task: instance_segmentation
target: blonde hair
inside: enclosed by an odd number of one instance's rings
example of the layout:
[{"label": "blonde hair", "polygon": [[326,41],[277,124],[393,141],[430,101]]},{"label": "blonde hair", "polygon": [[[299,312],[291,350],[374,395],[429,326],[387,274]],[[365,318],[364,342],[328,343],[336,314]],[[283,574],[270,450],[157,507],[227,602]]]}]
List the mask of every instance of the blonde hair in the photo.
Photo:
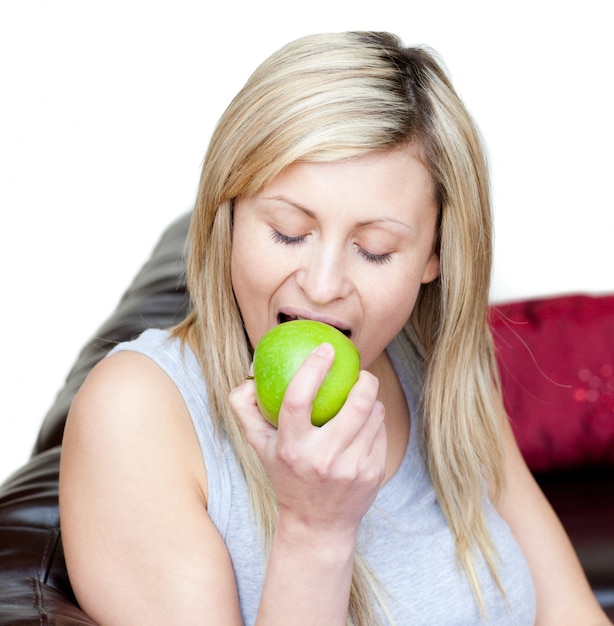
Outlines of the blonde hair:
[{"label": "blonde hair", "polygon": [[[477,131],[435,55],[423,48],[404,48],[396,36],[372,31],[307,36],[282,48],[259,67],[227,108],[214,132],[205,159],[188,240],[187,282],[192,301],[192,313],[174,332],[189,339],[202,364],[209,391],[212,414],[221,433],[231,440],[251,488],[252,504],[260,522],[266,544],[270,545],[277,517],[276,497],[260,462],[245,438],[227,403],[230,391],[243,381],[252,356],[231,286],[230,263],[233,200],[259,191],[294,161],[331,161],[410,144],[417,147],[432,176],[440,208],[439,239],[441,278],[423,287],[406,329],[407,337],[421,344],[427,373],[423,402],[428,467],[440,502],[456,542],[458,558],[482,607],[483,603],[474,559],[481,554],[497,582],[496,554],[482,512],[483,482],[485,477],[502,487],[502,458],[498,420],[501,408],[487,318],[491,257],[491,222],[487,169]],[[357,555],[347,623],[366,626],[377,623],[372,598],[380,594],[364,562]]]}]

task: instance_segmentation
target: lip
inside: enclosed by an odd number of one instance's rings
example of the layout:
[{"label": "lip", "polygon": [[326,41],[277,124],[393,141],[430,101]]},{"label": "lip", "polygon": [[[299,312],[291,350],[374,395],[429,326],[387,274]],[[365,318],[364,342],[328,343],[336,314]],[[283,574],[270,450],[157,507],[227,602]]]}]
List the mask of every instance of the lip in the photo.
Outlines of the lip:
[{"label": "lip", "polygon": [[281,309],[280,310],[277,315],[277,324],[297,318],[311,320],[321,322],[334,327],[341,331],[345,335],[351,339],[352,334],[352,330],[350,326],[338,319],[332,317],[320,315],[309,311],[289,307]]}]

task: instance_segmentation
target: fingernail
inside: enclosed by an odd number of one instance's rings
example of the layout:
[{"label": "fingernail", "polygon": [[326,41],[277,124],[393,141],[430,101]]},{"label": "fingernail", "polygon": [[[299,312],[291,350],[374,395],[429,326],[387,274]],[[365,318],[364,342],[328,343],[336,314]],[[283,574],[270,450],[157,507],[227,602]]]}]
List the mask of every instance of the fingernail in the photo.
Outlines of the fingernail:
[{"label": "fingernail", "polygon": [[333,346],[329,343],[323,343],[314,350],[314,354],[320,356],[327,357],[334,354],[334,350]]}]

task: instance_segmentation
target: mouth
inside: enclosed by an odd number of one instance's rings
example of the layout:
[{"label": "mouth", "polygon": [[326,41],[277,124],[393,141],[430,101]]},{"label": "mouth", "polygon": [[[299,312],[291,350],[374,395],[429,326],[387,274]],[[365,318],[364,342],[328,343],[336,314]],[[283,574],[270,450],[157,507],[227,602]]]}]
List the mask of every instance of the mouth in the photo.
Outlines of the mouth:
[{"label": "mouth", "polygon": [[335,328],[347,337],[351,339],[351,330],[347,328],[340,327],[329,323],[324,320],[317,319],[291,315],[283,313],[279,313],[278,318],[278,323],[280,324],[291,321],[302,320],[306,320],[319,321],[327,324]]}]

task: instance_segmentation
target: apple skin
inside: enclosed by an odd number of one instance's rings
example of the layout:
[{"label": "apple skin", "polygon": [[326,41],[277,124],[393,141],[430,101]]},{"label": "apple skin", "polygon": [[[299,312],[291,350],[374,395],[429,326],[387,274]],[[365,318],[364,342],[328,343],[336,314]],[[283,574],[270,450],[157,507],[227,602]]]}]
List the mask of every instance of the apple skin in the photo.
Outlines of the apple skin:
[{"label": "apple skin", "polygon": [[253,363],[253,374],[256,387],[257,404],[263,416],[277,427],[279,413],[285,392],[288,385],[308,355],[318,346],[325,342],[330,343],[335,348],[335,358],[313,402],[311,420],[315,426],[322,426],[339,412],[359,375],[360,369],[360,354],[350,339],[334,327],[312,320],[295,320],[279,324],[264,334],[255,349]]}]

